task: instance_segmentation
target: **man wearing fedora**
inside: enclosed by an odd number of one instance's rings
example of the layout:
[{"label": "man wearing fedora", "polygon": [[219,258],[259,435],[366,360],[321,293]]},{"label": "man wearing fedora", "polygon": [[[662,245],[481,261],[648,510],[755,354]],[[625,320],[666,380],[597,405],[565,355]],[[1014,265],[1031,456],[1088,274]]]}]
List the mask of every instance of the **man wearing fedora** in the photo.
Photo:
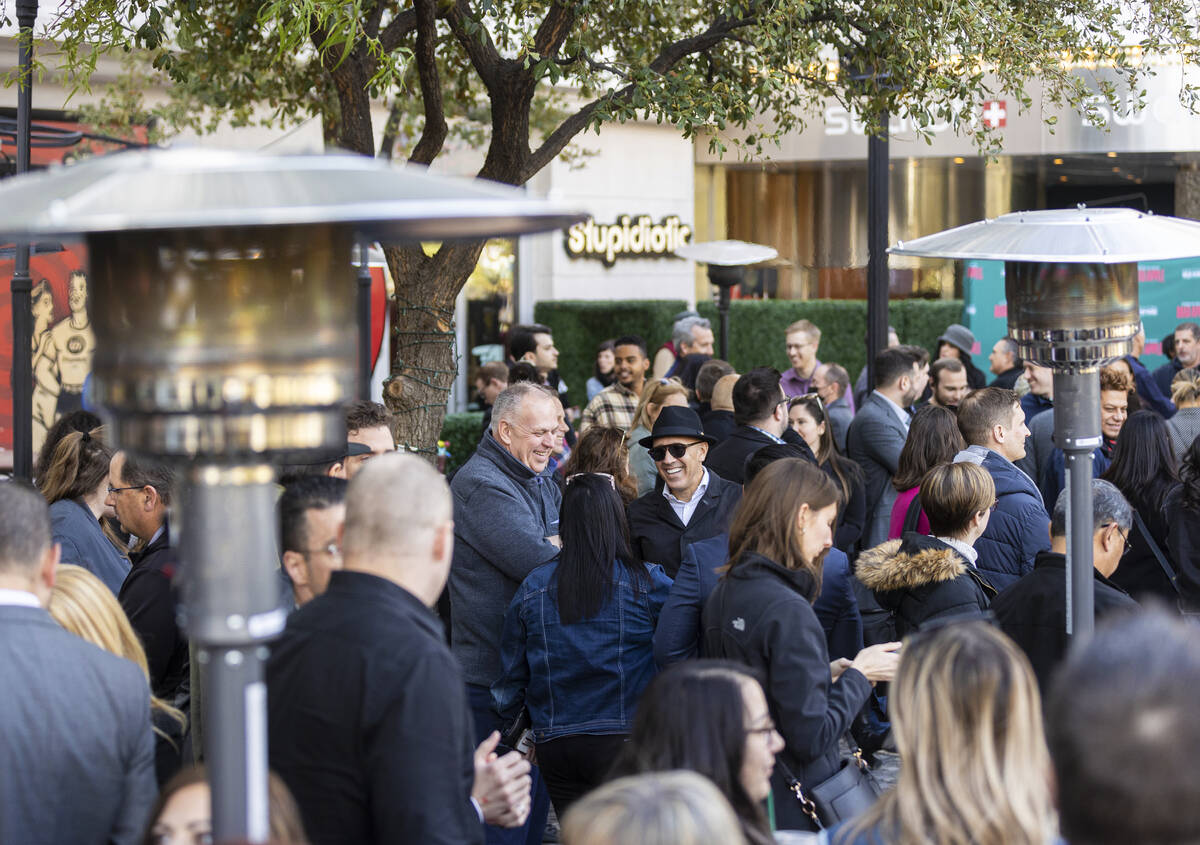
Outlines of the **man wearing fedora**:
[{"label": "man wearing fedora", "polygon": [[704,466],[704,461],[715,439],[704,433],[698,415],[690,408],[669,406],[662,409],[650,435],[639,441],[649,452],[663,483],[662,490],[652,490],[629,505],[629,522],[633,551],[642,560],[662,565],[670,577],[674,577],[679,568],[685,548],[690,544],[727,531],[734,510],[741,497],[741,486],[724,479]]}]

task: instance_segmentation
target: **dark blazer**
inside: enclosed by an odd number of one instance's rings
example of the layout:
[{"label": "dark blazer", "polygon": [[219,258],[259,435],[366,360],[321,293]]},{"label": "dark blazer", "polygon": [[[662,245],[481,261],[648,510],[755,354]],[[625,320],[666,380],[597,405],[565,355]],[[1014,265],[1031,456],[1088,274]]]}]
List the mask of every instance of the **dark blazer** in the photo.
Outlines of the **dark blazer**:
[{"label": "dark blazer", "polygon": [[865,397],[848,430],[847,439],[847,455],[858,464],[864,473],[866,498],[866,526],[859,546],[866,549],[887,540],[892,506],[897,495],[890,482],[898,467],[898,460],[907,436],[907,429],[884,399],[872,392]]},{"label": "dark blazer", "polygon": [[[701,638],[701,616],[705,602],[721,577],[718,570],[726,564],[728,553],[728,535],[724,533],[689,545],[660,616],[654,636],[654,657],[660,667],[697,656]],[[863,648],[862,625],[851,583],[849,563],[845,555],[835,548],[829,551],[824,561],[821,592],[812,607],[822,625],[831,658],[853,657]]]},{"label": "dark blazer", "polygon": [[[839,740],[870,695],[872,687],[863,674],[848,668],[836,683],[832,681],[825,635],[811,603],[817,592],[814,578],[806,571],[792,571],[758,554],[749,554],[719,582],[705,605],[703,616],[703,649],[706,656],[742,662],[761,673],[771,714],[786,744],[779,757],[801,784],[818,784],[833,775],[840,765]],[[776,821],[780,829],[812,830],[793,795],[787,789],[778,766],[773,780]]]},{"label": "dark blazer", "polygon": [[42,608],[3,605],[0,614],[0,843],[116,843],[124,845],[140,842],[156,792],[149,690],[140,668],[65,631]]},{"label": "dark blazer", "polygon": [[1183,368],[1181,362],[1177,359],[1171,359],[1154,370],[1151,375],[1162,396],[1170,398],[1172,394],[1171,387],[1171,383],[1175,375],[1179,373]]},{"label": "dark blazer", "polygon": [[724,410],[709,410],[701,415],[702,428],[705,433],[719,441],[725,441],[737,428],[732,411]]},{"label": "dark blazer", "polygon": [[[1070,643],[1066,630],[1066,555],[1046,551],[1038,554],[1033,571],[1002,591],[992,602],[991,610],[1001,629],[1020,646],[1029,658],[1041,689],[1045,691],[1054,669],[1063,658]],[[1139,606],[1130,596],[1098,572],[1094,570],[1094,606],[1097,619],[1110,613],[1136,610]]]},{"label": "dark blazer", "polygon": [[854,416],[854,412],[850,406],[847,396],[844,395],[830,404],[825,408],[827,419],[831,427],[831,432],[838,450],[842,455],[846,454],[847,444],[847,433]]},{"label": "dark blazer", "polygon": [[1146,406],[1157,413],[1165,419],[1170,419],[1176,412],[1176,407],[1171,400],[1169,391],[1164,395],[1150,371],[1141,363],[1139,359],[1131,355],[1126,355],[1124,359],[1130,368],[1134,377],[1136,392]]},{"label": "dark blazer", "polygon": [[295,795],[311,843],[421,843],[425,845],[471,845],[483,842],[483,826],[470,800],[474,775],[472,738],[474,729],[461,670],[446,645],[440,621],[416,597],[389,580],[365,573],[345,570],[333,572],[327,592],[293,613],[281,638],[274,645],[266,668],[270,764]]},{"label": "dark blazer", "polygon": [[[760,449],[775,442],[762,432],[747,425],[740,425],[728,437],[709,451],[705,465],[725,479],[740,485],[744,483],[744,472],[747,459]],[[788,427],[781,439],[785,442],[799,447],[805,452],[810,460],[815,461],[810,449],[800,436]]]},{"label": "dark blazer", "polygon": [[989,387],[997,387],[1010,390],[1014,389],[1015,384],[1017,380],[1023,373],[1023,367],[1013,367],[1006,371],[997,375],[994,380],[990,383]]},{"label": "dark blazer", "polygon": [[156,696],[187,713],[190,697],[189,642],[177,623],[178,596],[171,583],[179,567],[178,551],[169,544],[169,525],[164,524],[163,532],[142,551],[129,554],[132,567],[121,588],[118,598],[145,649],[150,676],[150,686]]},{"label": "dark blazer", "polygon": [[669,577],[674,578],[680,567],[686,547],[690,544],[728,531],[734,510],[740,500],[742,491],[739,485],[726,480],[710,469],[708,487],[685,528],[661,490],[653,490],[629,504],[629,527],[633,553],[641,560],[662,565]]}]

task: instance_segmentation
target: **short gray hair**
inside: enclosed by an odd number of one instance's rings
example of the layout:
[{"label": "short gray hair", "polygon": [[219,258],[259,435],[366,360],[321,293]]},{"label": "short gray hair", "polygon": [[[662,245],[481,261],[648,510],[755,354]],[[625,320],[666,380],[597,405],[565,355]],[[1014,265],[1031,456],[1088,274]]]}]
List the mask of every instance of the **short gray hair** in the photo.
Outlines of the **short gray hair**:
[{"label": "short gray hair", "polygon": [[[1093,534],[1105,525],[1116,523],[1123,532],[1128,532],[1132,523],[1133,513],[1131,505],[1115,485],[1103,479],[1092,479],[1091,484],[1093,503]],[[1069,490],[1064,489],[1059,495],[1054,507],[1051,523],[1051,535],[1058,537],[1065,537],[1067,532],[1066,517]]]},{"label": "short gray hair", "polygon": [[515,421],[528,397],[537,396],[546,399],[554,399],[553,394],[542,386],[531,382],[518,382],[511,385],[499,394],[493,404],[491,426],[491,431],[496,434],[500,421],[505,420],[511,424]]},{"label": "short gray hair", "polygon": [[343,536],[343,551],[346,556],[371,559],[412,557],[426,554],[431,547],[436,528],[452,519],[451,495],[444,477],[427,462],[412,455],[394,452],[368,460],[346,487],[346,518]]},{"label": "short gray hair", "polygon": [[698,327],[711,330],[711,322],[706,318],[695,316],[687,316],[675,322],[672,331],[672,340],[678,352],[680,344],[685,343],[690,345],[694,342],[693,329]]},{"label": "short gray hair", "polygon": [[840,395],[844,396],[850,385],[850,380],[848,372],[842,365],[832,362],[821,366],[825,373],[825,377],[829,382],[838,384],[840,391]]},{"label": "short gray hair", "polygon": [[48,506],[41,495],[17,481],[0,482],[0,512],[4,515],[0,522],[0,573],[19,574],[32,574],[36,571],[46,550],[52,541],[51,526]]}]

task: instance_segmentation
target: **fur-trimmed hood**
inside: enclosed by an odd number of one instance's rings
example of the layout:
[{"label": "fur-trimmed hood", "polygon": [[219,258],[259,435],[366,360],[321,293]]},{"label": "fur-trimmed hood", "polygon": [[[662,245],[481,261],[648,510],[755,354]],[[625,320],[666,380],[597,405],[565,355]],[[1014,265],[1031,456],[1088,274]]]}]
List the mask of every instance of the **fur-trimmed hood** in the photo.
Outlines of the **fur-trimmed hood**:
[{"label": "fur-trimmed hood", "polygon": [[924,536],[919,544],[911,542],[913,535],[906,535],[903,540],[891,540],[863,552],[859,555],[856,565],[856,577],[867,588],[877,592],[884,592],[915,589],[927,585],[951,581],[967,572],[968,564],[955,550],[938,541]]}]

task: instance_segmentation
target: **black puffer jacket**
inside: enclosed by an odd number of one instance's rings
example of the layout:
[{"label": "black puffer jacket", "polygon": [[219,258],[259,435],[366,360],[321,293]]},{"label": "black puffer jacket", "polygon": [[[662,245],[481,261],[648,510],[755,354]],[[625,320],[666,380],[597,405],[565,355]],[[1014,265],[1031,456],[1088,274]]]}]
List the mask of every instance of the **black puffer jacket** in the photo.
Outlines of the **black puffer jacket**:
[{"label": "black puffer jacket", "polygon": [[[706,603],[703,614],[703,655],[737,661],[761,672],[770,711],[787,745],[778,758],[803,785],[815,785],[834,775],[840,764],[838,742],[870,695],[871,687],[864,675],[853,669],[846,670],[836,683],[832,681],[825,635],[811,604],[818,592],[816,581],[808,571],[791,571],[762,555],[751,553],[742,557],[718,583]],[[779,829],[811,829],[783,780],[779,766],[773,781],[776,819]]]},{"label": "black puffer jacket", "polygon": [[893,639],[899,639],[922,628],[931,622],[957,618],[980,618],[986,616],[990,602],[997,592],[977,570],[949,545],[933,537],[906,531],[900,540],[892,540],[861,553],[856,563],[856,576],[863,585],[872,591],[881,606],[891,613],[894,626]]}]

